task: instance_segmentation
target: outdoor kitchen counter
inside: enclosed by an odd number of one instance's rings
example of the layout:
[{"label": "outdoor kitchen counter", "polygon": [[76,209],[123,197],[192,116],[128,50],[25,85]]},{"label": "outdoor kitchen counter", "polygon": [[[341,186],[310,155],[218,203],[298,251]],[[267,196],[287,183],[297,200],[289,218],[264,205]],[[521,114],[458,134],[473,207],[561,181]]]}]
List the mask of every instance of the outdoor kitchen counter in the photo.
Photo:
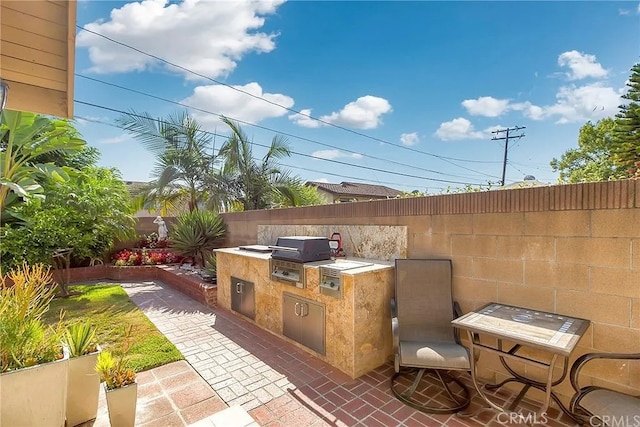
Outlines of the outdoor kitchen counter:
[{"label": "outdoor kitchen counter", "polygon": [[[269,261],[272,254],[246,251],[235,248],[216,249],[217,261],[218,303],[221,307],[231,310],[232,277],[254,283],[255,315],[253,322],[262,328],[276,334],[321,358],[353,378],[363,375],[388,361],[392,354],[391,322],[389,304],[394,292],[394,264],[388,261],[354,258],[311,262],[304,264],[306,285],[303,289],[271,279]],[[283,336],[283,293],[320,304],[324,307],[324,354],[312,350],[288,338]],[[342,297],[338,298],[320,293],[320,267],[344,262],[356,262],[370,264],[342,271],[341,276],[343,292]]]}]

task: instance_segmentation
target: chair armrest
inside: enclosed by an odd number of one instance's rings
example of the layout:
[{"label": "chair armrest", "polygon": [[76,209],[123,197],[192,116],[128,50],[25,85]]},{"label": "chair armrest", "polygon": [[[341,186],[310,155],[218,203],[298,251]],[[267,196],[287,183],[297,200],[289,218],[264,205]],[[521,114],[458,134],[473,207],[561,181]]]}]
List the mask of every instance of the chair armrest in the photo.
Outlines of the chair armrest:
[{"label": "chair armrest", "polygon": [[587,353],[577,359],[572,366],[570,374],[570,380],[573,387],[576,392],[580,392],[582,390],[579,384],[578,379],[580,371],[584,366],[587,363],[593,360],[599,359],[612,360],[640,360],[640,353]]},{"label": "chair armrest", "polygon": [[393,353],[394,355],[398,354],[399,348],[399,336],[397,312],[397,306],[396,302],[393,297],[390,302],[391,312],[392,339],[393,345]]}]

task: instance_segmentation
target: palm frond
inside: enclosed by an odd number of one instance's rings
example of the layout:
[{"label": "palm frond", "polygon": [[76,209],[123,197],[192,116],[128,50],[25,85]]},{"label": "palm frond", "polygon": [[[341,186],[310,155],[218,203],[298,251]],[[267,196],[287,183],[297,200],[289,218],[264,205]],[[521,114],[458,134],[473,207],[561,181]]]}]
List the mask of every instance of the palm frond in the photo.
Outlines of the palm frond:
[{"label": "palm frond", "polygon": [[139,113],[134,110],[130,110],[130,114],[124,115],[116,119],[116,123],[128,132],[144,146],[153,153],[158,155],[164,152],[168,146],[174,141],[175,135],[175,127],[169,122],[151,117],[148,113],[144,112]]}]

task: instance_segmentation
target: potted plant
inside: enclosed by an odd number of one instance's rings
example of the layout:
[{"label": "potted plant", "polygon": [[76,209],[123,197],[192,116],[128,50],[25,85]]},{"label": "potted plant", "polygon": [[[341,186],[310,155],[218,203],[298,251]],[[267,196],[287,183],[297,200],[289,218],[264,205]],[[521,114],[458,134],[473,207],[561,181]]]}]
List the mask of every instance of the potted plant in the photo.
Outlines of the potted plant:
[{"label": "potted plant", "polygon": [[50,271],[42,265],[30,266],[25,264],[0,279],[0,399],[2,407],[0,414],[0,425],[41,425],[64,426],[65,422],[69,350],[61,343],[61,322],[55,328],[46,326],[42,321],[42,317],[48,309],[55,292]]},{"label": "potted plant", "polygon": [[69,349],[70,356],[68,377],[66,417],[68,426],[74,426],[95,419],[97,414],[100,382],[100,376],[95,370],[98,355],[101,350],[95,339],[95,329],[88,323],[77,323],[70,326],[65,330],[64,341]]},{"label": "potted plant", "polygon": [[121,427],[134,426],[135,420],[137,397],[137,384],[135,381],[136,376],[133,370],[126,367],[124,353],[119,357],[114,357],[109,351],[102,351],[98,356],[95,368],[104,384],[108,410],[111,425]]}]

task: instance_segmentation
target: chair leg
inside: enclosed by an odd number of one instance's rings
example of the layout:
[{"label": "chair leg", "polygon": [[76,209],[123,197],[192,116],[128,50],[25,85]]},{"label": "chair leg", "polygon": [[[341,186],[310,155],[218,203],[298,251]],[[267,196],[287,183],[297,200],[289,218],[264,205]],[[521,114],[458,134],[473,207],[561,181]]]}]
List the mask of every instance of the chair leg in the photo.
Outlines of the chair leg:
[{"label": "chair leg", "polygon": [[425,370],[426,369],[420,369],[416,375],[416,377],[412,385],[408,391],[402,397],[409,398],[412,396],[416,389],[424,374]]},{"label": "chair leg", "polygon": [[[469,394],[466,386],[457,379],[451,376],[445,374],[450,381],[445,381],[441,372],[435,369],[435,371],[439,379],[448,395],[451,400],[455,402],[459,405],[468,405],[469,399]],[[460,386],[465,394],[465,399],[459,400],[451,390],[449,384],[450,382],[454,382]]]},{"label": "chair leg", "polygon": [[[401,393],[397,390],[395,382],[396,378],[402,374],[406,373],[406,371],[396,373],[391,380],[391,390],[395,397],[403,403],[419,411],[427,413],[437,413],[441,414],[454,413],[458,412],[464,409],[470,404],[471,399],[468,389],[461,381],[454,377],[444,374],[444,376],[437,370],[435,370],[437,376],[443,386],[449,397],[455,405],[454,406],[436,407],[423,404],[411,398],[417,388],[418,385],[422,379],[426,369],[419,369],[413,382],[407,391]],[[456,397],[448,384],[454,382],[463,390],[463,397]]]}]

